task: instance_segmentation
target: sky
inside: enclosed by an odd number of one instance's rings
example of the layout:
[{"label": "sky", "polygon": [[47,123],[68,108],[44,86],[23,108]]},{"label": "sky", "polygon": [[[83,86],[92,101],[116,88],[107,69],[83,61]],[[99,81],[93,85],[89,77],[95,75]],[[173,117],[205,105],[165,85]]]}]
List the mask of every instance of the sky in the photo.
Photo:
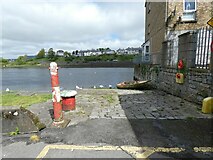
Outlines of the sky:
[{"label": "sky", "polygon": [[1,57],[6,58],[16,58],[22,55],[36,55],[43,47],[46,51],[50,48],[52,48],[56,51],[60,49],[72,52],[74,50],[81,50],[103,48],[109,48],[114,49],[132,47],[140,47],[144,41],[145,23],[145,9],[143,0],[127,1],[122,0],[112,1],[114,0],[109,1],[105,0],[104,2],[100,0],[93,1],[85,0],[16,0],[1,0],[1,32]]}]

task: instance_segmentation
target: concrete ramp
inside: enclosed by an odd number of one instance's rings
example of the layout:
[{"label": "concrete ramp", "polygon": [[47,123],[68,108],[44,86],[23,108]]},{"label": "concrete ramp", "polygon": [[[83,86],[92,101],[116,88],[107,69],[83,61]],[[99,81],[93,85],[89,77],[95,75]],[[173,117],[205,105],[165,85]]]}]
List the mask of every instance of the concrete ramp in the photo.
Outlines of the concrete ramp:
[{"label": "concrete ramp", "polygon": [[0,115],[2,123],[2,133],[4,134],[8,134],[11,132],[17,132],[17,129],[19,133],[26,133],[37,132],[42,129],[46,127],[43,123],[41,123],[38,117],[30,111],[24,108],[14,107],[10,107],[6,106],[8,107],[2,107],[1,111],[1,115]]}]

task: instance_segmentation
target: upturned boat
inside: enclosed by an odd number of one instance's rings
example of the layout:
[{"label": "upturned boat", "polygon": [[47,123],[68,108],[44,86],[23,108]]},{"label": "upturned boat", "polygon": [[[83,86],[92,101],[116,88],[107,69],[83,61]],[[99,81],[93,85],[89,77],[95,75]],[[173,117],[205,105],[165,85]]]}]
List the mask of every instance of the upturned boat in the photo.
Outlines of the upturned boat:
[{"label": "upturned boat", "polygon": [[150,89],[151,87],[150,80],[145,80],[147,81],[125,81],[117,84],[117,88],[120,89]]}]

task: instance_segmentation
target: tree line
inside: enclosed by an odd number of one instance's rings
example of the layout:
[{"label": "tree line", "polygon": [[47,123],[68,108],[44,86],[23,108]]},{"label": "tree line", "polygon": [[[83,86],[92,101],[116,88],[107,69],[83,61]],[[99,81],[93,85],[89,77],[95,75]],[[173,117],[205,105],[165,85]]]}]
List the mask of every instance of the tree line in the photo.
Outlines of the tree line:
[{"label": "tree line", "polygon": [[[27,65],[32,66],[30,65],[35,65],[43,63],[50,61],[63,62],[83,62],[102,61],[131,61],[134,57],[134,55],[124,55],[110,54],[93,55],[89,56],[78,56],[79,51],[78,50],[74,51],[71,53],[67,51],[63,51],[63,56],[59,56],[53,49],[54,48],[49,48],[47,53],[43,47],[37,54],[35,57],[28,58],[30,57],[26,55],[22,56],[20,56],[14,61],[10,62],[6,59],[0,58],[0,62],[2,65],[3,66],[7,66],[8,64],[13,65]],[[103,53],[110,48],[99,48],[98,50],[102,52]]]}]

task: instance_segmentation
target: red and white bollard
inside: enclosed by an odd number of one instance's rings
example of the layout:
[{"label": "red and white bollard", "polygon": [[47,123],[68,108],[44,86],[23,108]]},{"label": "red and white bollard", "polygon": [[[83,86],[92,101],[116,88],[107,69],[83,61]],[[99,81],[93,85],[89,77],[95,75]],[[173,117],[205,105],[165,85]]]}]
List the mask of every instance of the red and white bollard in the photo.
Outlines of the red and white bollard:
[{"label": "red and white bollard", "polygon": [[54,113],[54,121],[53,123],[55,124],[62,123],[64,122],[62,108],[61,102],[60,89],[59,84],[58,71],[58,67],[56,62],[51,62],[50,65],[49,70],[50,68],[51,79],[52,93],[52,97]]}]

